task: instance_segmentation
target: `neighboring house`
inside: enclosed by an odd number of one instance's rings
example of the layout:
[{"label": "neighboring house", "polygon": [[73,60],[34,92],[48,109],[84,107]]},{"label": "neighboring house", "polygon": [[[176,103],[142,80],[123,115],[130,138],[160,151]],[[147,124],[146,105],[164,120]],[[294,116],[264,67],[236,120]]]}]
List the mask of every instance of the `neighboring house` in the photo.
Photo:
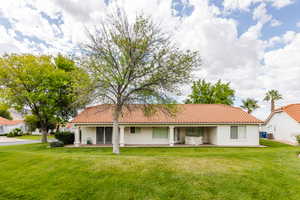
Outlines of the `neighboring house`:
[{"label": "neighboring house", "polygon": [[60,127],[60,131],[62,131],[75,132],[76,130],[76,129],[72,123],[68,123],[64,126]]},{"label": "neighboring house", "polygon": [[26,127],[23,120],[9,120],[2,117],[0,117],[0,135],[2,134],[6,134],[10,132],[12,130],[16,128],[20,128],[22,131],[26,131]]},{"label": "neighboring house", "polygon": [[264,126],[264,130],[268,133],[274,134],[273,135],[275,139],[285,140],[293,143],[297,143],[295,135],[300,135],[300,104],[291,104],[274,110],[265,122]]},{"label": "neighboring house", "polygon": [[[151,116],[145,116],[141,105],[133,105],[130,113],[127,109],[123,111],[123,115],[119,121],[120,141],[120,146],[129,145],[160,145],[189,144],[193,145],[206,144],[210,144],[224,146],[255,146],[259,145],[259,125],[264,123],[239,108],[226,105],[216,104],[179,104],[177,113],[175,117],[170,116],[165,113],[160,111]],[[72,122],[75,128],[75,145],[84,144],[112,144],[112,110],[110,105],[97,105],[99,106],[88,107],[75,118]]]}]

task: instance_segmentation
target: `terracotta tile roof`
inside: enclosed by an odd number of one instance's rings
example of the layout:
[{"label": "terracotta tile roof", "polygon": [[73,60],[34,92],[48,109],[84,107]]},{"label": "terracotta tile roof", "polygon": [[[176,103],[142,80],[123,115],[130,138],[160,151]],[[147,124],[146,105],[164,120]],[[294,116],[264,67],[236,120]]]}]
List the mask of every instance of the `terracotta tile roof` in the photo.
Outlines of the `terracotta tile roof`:
[{"label": "terracotta tile roof", "polygon": [[295,120],[300,123],[300,104],[291,104],[277,109],[274,111],[275,113],[278,112],[285,112],[291,117]]},{"label": "terracotta tile roof", "polygon": [[[226,105],[218,104],[178,104],[178,111],[175,117],[170,116],[161,111],[156,112],[153,116],[145,116],[143,110],[141,109],[142,105],[135,109],[130,112],[126,109],[122,112],[124,113],[120,120],[120,123],[182,123],[180,124],[189,123],[210,123],[214,124],[223,123],[243,123],[258,124],[263,122],[239,108]],[[71,123],[112,123],[112,110],[110,105],[97,105],[99,106],[88,107],[75,118]]]},{"label": "terracotta tile roof", "polygon": [[23,122],[23,120],[9,120],[5,118],[1,117],[0,118],[0,125],[15,125]]}]

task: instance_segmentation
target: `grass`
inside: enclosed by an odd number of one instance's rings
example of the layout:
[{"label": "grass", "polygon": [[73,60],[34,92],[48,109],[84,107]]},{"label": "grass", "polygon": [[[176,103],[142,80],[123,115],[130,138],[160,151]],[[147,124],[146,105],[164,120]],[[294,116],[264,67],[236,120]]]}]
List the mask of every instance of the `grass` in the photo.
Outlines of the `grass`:
[{"label": "grass", "polygon": [[260,139],[260,144],[265,146],[278,147],[291,147],[292,145],[282,143],[275,141],[268,140],[266,139]]},{"label": "grass", "polygon": [[[37,135],[26,135],[22,136],[15,137],[18,139],[22,139],[35,140],[41,140],[41,137],[43,136]],[[52,136],[48,136],[48,139],[54,139],[54,136],[50,135]]]},{"label": "grass", "polygon": [[300,200],[300,160],[297,156],[300,151],[299,147],[287,146],[268,141],[261,141],[269,147],[263,148],[217,148],[213,147],[199,148],[121,148],[121,155],[117,156],[111,154],[111,148],[49,148],[43,144],[36,144],[0,147],[0,199],[106,199],[180,199],[227,200],[274,199],[279,200],[283,199]]}]

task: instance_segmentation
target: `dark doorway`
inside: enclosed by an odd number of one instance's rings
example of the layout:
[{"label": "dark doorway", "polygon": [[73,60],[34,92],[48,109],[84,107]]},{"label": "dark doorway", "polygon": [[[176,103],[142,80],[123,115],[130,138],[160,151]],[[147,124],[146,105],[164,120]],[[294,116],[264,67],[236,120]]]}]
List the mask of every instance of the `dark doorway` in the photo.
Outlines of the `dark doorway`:
[{"label": "dark doorway", "polygon": [[112,127],[97,127],[96,130],[96,138],[97,144],[112,144]]},{"label": "dark doorway", "polygon": [[105,130],[105,144],[112,144],[112,127],[106,127]]}]

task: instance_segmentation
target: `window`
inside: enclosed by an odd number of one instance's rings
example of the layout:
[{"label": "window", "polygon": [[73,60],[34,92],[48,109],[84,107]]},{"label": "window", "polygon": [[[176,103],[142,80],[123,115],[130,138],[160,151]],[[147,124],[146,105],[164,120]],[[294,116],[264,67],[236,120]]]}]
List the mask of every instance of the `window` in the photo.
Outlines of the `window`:
[{"label": "window", "polygon": [[137,127],[130,127],[130,132],[131,134],[135,134],[140,133],[141,128]]},{"label": "window", "polygon": [[152,137],[155,138],[161,139],[168,138],[168,128],[161,127],[163,128],[154,127],[153,130]]},{"label": "window", "polygon": [[202,127],[190,127],[186,129],[186,136],[191,136],[198,137],[203,136],[204,128]]},{"label": "window", "polygon": [[238,139],[238,126],[231,126],[230,134],[230,138],[233,139]]},{"label": "window", "polygon": [[231,126],[230,131],[230,139],[246,139],[246,126]]},{"label": "window", "polygon": [[0,126],[0,133],[3,133],[4,131],[4,127],[2,126]]}]

